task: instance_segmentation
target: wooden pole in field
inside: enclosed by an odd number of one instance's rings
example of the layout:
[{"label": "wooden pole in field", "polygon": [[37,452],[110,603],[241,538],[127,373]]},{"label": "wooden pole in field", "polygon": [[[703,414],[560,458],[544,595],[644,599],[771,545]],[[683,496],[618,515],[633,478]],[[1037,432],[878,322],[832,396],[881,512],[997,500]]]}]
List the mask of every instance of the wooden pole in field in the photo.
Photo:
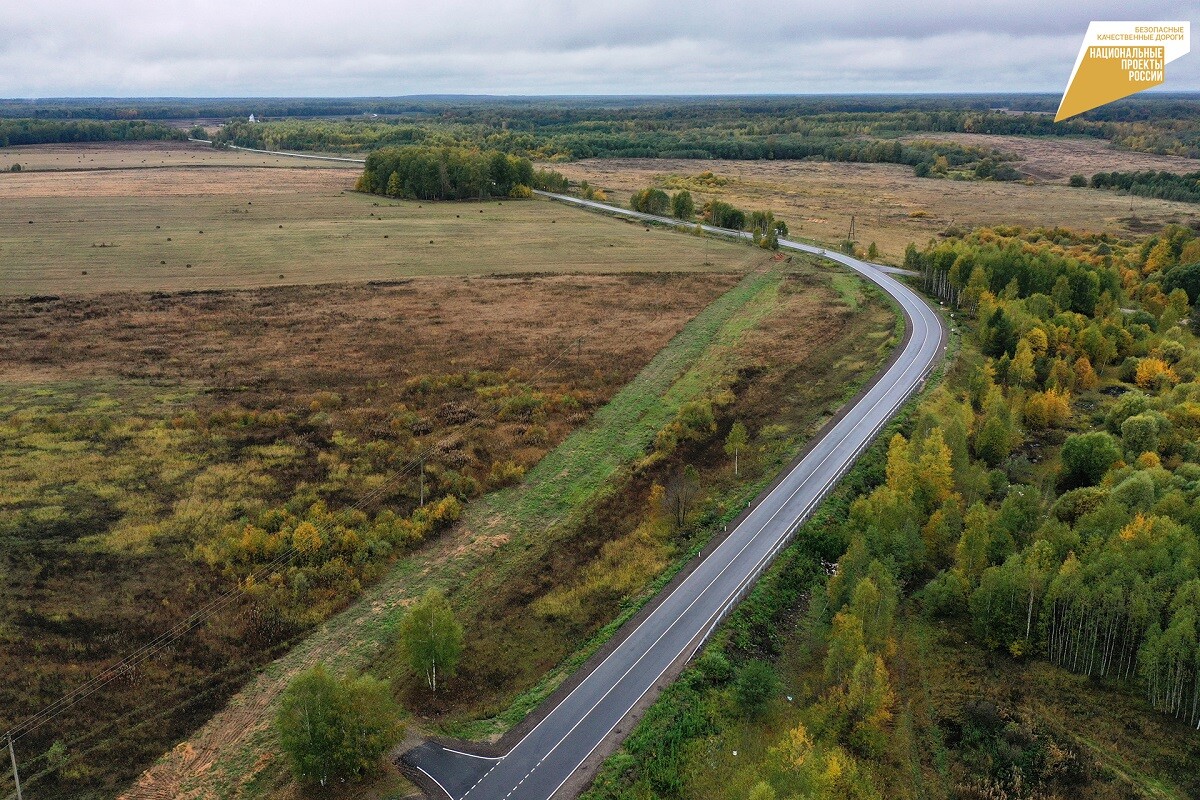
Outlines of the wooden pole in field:
[{"label": "wooden pole in field", "polygon": [[7,735],[8,744],[8,749],[12,766],[12,771],[16,789],[16,794],[17,800],[23,800],[22,793],[14,747],[11,735]]}]

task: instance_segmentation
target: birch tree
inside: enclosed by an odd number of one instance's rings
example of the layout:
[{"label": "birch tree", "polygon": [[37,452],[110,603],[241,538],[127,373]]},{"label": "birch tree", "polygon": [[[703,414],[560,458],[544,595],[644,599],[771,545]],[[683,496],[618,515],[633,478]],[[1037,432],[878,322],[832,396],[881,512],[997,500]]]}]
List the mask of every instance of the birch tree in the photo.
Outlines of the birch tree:
[{"label": "birch tree", "polygon": [[456,618],[446,598],[438,591],[431,589],[409,611],[400,624],[400,643],[413,670],[424,678],[431,691],[437,692],[439,683],[454,676],[463,646],[463,628]]}]

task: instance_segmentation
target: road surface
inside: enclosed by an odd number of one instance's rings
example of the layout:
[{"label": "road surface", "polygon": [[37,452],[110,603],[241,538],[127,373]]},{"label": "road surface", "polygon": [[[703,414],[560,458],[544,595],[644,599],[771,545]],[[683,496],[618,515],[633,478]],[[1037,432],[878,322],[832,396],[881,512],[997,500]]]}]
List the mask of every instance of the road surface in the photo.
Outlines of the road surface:
[{"label": "road surface", "polygon": [[[938,315],[910,289],[873,266],[849,256],[802,243],[780,240],[780,249],[814,253],[839,262],[880,287],[900,305],[905,316],[907,337],[901,351],[835,425],[810,445],[808,453],[770,491],[756,500],[752,509],[722,543],[659,603],[622,642],[504,756],[490,758],[428,742],[404,754],[403,760],[438,786],[452,800],[549,800],[679,659],[690,658],[747,590],[910,395],[921,386],[944,348],[945,329]],[[565,196],[538,192],[552,199],[654,223],[693,226],[686,223]],[[703,226],[710,232],[749,238],[748,234]]]}]

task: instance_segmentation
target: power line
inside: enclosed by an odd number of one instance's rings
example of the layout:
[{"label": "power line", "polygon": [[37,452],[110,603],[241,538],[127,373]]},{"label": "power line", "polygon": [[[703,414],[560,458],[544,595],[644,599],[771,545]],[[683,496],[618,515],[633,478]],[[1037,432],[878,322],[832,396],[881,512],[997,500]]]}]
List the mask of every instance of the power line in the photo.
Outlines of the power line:
[{"label": "power line", "polygon": [[[207,619],[243,595],[241,584],[231,588],[199,608],[185,619],[49,705],[10,728],[5,734],[11,743],[34,731],[118,678],[131,674],[136,667],[178,640]],[[382,483],[343,511],[360,511],[392,490],[398,481],[418,465],[423,465],[436,448],[452,440],[454,436],[471,430],[483,423],[484,417],[477,417],[423,449],[421,453],[396,470]],[[257,582],[270,573],[292,561],[298,553],[289,548],[248,575]],[[580,336],[571,340],[558,351],[550,361],[539,368],[529,380],[535,381],[551,369],[586,337]],[[324,521],[315,526],[325,536],[331,535],[331,523]]]}]

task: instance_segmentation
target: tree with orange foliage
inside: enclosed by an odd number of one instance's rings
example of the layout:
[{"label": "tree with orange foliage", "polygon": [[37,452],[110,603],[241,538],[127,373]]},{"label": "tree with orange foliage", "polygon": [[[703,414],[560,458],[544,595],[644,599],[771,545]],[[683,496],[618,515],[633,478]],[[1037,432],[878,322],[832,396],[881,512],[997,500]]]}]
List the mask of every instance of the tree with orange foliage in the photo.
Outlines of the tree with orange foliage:
[{"label": "tree with orange foliage", "polygon": [[1156,272],[1161,272],[1175,265],[1176,261],[1170,240],[1166,238],[1162,238],[1149,252],[1142,268],[1142,274],[1147,276]]},{"label": "tree with orange foliage", "polygon": [[1085,355],[1079,357],[1074,364],[1075,384],[1078,389],[1084,391],[1094,389],[1098,384],[1098,377],[1089,358]]},{"label": "tree with orange foliage", "polygon": [[1026,402],[1024,414],[1026,424],[1033,428],[1040,429],[1061,427],[1066,424],[1070,416],[1070,404],[1069,393],[1064,389],[1051,388],[1046,391],[1032,394]]},{"label": "tree with orange foliage", "polygon": [[1178,376],[1164,360],[1154,357],[1142,358],[1138,363],[1135,374],[1135,380],[1138,386],[1144,389],[1153,389],[1158,390],[1174,385],[1178,380]]},{"label": "tree with orange foliage", "polygon": [[320,531],[312,524],[306,521],[297,526],[292,535],[292,546],[299,553],[305,555],[317,552],[324,543],[324,539]]}]

